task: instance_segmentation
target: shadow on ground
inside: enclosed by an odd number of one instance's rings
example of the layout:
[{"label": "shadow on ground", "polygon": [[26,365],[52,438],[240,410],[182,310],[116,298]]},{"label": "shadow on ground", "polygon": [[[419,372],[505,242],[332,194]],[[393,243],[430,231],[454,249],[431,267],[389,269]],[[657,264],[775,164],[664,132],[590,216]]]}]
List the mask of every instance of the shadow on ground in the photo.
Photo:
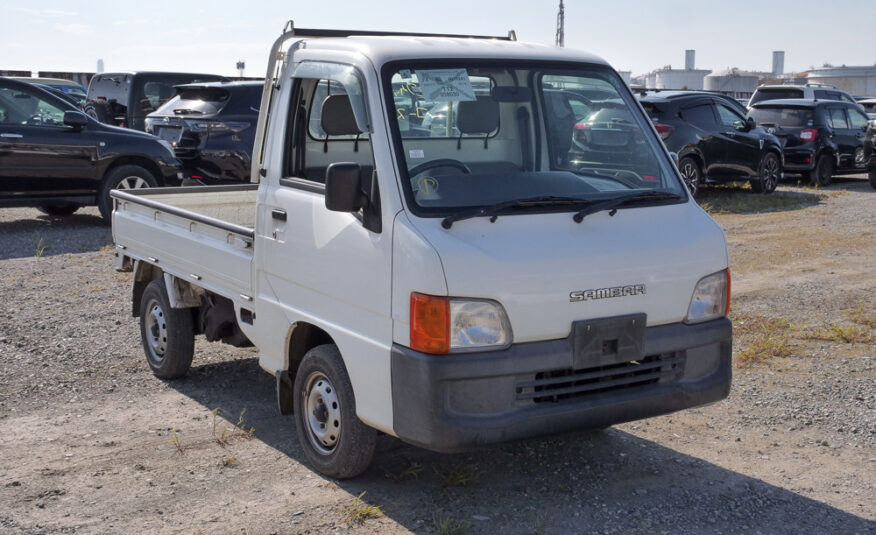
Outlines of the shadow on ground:
[{"label": "shadow on ground", "polygon": [[770,194],[756,193],[749,189],[743,189],[732,187],[717,186],[700,188],[696,198],[697,202],[708,212],[714,214],[747,214],[781,212],[798,210],[817,204],[826,197],[814,189],[810,192],[787,191],[780,189]]},{"label": "shadow on ground", "polygon": [[112,243],[112,235],[110,227],[105,224],[99,215],[88,213],[79,213],[66,217],[53,217],[42,214],[35,209],[23,210],[24,216],[15,220],[0,222],[0,245],[0,260],[19,258],[52,256],[96,251]]},{"label": "shadow on ground", "polygon": [[[362,501],[380,507],[386,516],[414,533],[710,533],[873,533],[876,529],[875,523],[804,496],[612,428],[602,432],[573,434],[501,445],[465,454],[438,454],[407,445],[391,437],[382,436],[371,468],[357,479],[335,482],[353,497],[365,492]],[[295,439],[292,417],[279,416],[274,401],[273,378],[261,371],[255,358],[194,367],[186,379],[169,383],[172,387],[210,410],[221,406],[230,420],[246,408],[247,424],[255,426],[255,438],[306,466],[307,462]],[[280,511],[276,520],[294,531],[292,513]]]}]

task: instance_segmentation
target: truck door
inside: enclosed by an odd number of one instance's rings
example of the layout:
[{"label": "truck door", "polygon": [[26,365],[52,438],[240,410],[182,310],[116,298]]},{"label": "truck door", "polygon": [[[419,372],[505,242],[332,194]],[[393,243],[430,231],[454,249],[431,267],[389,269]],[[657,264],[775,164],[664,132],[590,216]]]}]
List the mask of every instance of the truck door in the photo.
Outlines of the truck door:
[{"label": "truck door", "polygon": [[96,160],[97,150],[91,133],[87,129],[75,129],[63,124],[64,108],[45,97],[39,91],[0,81],[0,197],[11,198],[18,196],[60,195],[84,195],[93,194],[95,186]]},{"label": "truck door", "polygon": [[[256,231],[256,267],[257,317],[272,322],[271,329],[283,329],[273,318],[285,317],[286,328],[299,322],[311,323],[328,332],[338,346],[352,381],[359,418],[379,428],[391,429],[392,418],[389,355],[392,338],[391,285],[392,234],[389,228],[376,232],[366,228],[361,215],[329,211],[325,205],[325,173],[329,163],[352,162],[359,164],[364,187],[369,187],[375,166],[370,135],[357,130],[348,95],[352,88],[327,76],[340,68],[339,64],[323,64],[305,73],[312,77],[293,77],[291,91],[279,94],[287,100],[288,110],[278,100],[271,104],[277,115],[285,117],[285,139],[280,143],[268,136],[267,141],[270,161],[283,160],[275,169],[270,163],[261,188]],[[275,356],[261,357],[262,367],[284,370],[282,349],[274,348]],[[274,337],[282,344],[284,339],[282,332],[273,332]],[[282,145],[284,154],[269,152]],[[360,86],[355,92],[362,95]]]}]

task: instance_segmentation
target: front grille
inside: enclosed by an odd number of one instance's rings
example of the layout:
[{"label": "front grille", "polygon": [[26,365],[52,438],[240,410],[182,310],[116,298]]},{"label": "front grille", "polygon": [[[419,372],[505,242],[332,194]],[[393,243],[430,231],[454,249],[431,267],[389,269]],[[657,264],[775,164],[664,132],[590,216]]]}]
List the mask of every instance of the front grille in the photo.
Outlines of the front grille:
[{"label": "front grille", "polygon": [[534,379],[520,382],[516,386],[516,400],[521,401],[532,401],[537,403],[550,402],[558,402],[622,390],[635,389],[658,383],[673,382],[683,374],[684,360],[684,353],[667,353],[647,357],[640,360],[575,370],[571,369],[553,370],[536,374]]}]

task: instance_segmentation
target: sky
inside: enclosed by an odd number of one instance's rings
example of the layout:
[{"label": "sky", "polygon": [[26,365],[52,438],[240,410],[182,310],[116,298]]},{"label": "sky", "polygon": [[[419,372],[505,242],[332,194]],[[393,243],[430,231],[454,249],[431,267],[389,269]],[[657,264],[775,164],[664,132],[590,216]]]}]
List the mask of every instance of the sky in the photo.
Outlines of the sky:
[{"label": "sky", "polygon": [[[417,32],[504,35],[513,28],[521,41],[554,44],[559,0],[410,0],[404,1],[332,0],[306,1],[212,0],[205,2],[106,0],[65,1],[45,0],[0,0],[0,70],[95,72],[98,57],[104,60],[105,70],[169,70],[236,75],[236,61],[245,60],[247,76],[264,76],[269,48],[289,18],[300,28],[335,28]],[[824,64],[869,65],[876,63],[876,34],[872,25],[873,0],[799,0],[792,2],[737,0],[730,2],[677,0],[625,1],[565,0],[565,45],[603,57],[617,69],[640,74],[668,65],[683,69],[685,49],[696,49],[696,68],[719,70],[731,67],[760,71],[771,71],[772,50],[785,50],[785,72],[799,71]]]}]

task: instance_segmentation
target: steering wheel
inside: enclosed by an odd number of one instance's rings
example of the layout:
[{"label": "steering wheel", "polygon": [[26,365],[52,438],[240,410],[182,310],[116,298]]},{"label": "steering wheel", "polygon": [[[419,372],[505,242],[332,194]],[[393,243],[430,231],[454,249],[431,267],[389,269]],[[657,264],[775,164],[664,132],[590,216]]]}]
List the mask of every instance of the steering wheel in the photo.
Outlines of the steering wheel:
[{"label": "steering wheel", "polygon": [[441,167],[455,168],[461,170],[463,174],[471,174],[471,169],[463,163],[454,159],[444,158],[430,161],[416,166],[410,169],[408,173],[410,178],[412,178],[430,169]]}]

